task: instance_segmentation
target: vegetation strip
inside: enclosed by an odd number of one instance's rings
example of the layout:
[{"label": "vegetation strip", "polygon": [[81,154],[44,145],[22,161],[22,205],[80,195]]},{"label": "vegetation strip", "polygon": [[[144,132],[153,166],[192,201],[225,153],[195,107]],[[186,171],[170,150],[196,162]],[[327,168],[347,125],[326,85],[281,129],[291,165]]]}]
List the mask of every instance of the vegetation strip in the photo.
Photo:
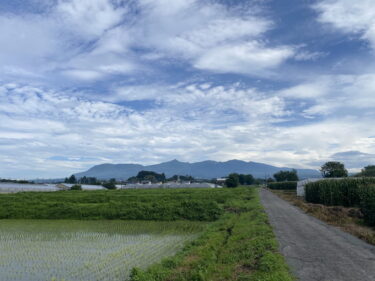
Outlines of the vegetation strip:
[{"label": "vegetation strip", "polygon": [[268,183],[268,188],[275,190],[296,190],[297,188],[297,182],[295,181],[287,181],[285,182],[272,182]]},{"label": "vegetation strip", "polygon": [[168,258],[146,270],[135,268],[131,276],[133,281],[190,281],[194,280],[201,281],[221,281],[228,280],[249,281],[256,280],[263,281],[272,280],[285,281],[293,279],[283,258],[278,252],[278,244],[259,199],[258,191],[253,188],[232,189],[237,196],[226,202],[224,206],[225,211],[219,220],[210,224],[208,228],[200,238],[187,245],[182,251],[172,258]]},{"label": "vegetation strip", "polygon": [[0,194],[0,219],[81,219],[85,220],[102,219],[143,220],[172,221],[177,220],[208,221],[213,221],[219,218],[223,211],[222,205],[237,194],[228,189],[147,189],[143,190],[135,189],[131,190],[106,190],[84,191],[61,191],[48,193],[46,192],[28,192],[12,194]]}]

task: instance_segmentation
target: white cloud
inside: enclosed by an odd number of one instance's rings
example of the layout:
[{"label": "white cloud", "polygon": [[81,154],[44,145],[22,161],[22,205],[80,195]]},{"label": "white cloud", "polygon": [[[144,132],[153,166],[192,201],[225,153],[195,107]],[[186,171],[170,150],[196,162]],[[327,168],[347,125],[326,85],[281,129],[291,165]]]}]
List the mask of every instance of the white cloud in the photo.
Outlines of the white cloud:
[{"label": "white cloud", "polygon": [[327,53],[323,52],[315,52],[303,51],[299,51],[294,57],[295,60],[300,61],[314,61],[326,56],[327,56]]},{"label": "white cloud", "polygon": [[230,72],[257,75],[264,75],[265,71],[275,68],[288,59],[292,57],[294,53],[293,49],[288,47],[270,48],[265,47],[256,42],[255,42],[236,45],[228,45],[211,49],[200,57],[195,64],[196,68],[210,70],[225,73]]},{"label": "white cloud", "polygon": [[[153,163],[168,160],[172,157],[187,161],[196,161],[209,159],[224,160],[236,158],[263,162],[285,166],[308,167],[319,167],[321,159],[328,159],[332,154],[344,151],[360,151],[374,155],[375,139],[368,137],[375,135],[372,124],[374,116],[361,110],[354,110],[349,101],[338,106],[325,119],[309,124],[283,126],[281,120],[295,117],[296,109],[288,109],[289,96],[281,96],[277,93],[264,93],[238,85],[225,86],[216,86],[212,84],[187,84],[173,86],[147,85],[127,89],[122,86],[117,100],[135,100],[138,91],[147,93],[143,98],[156,99],[159,106],[137,111],[107,102],[94,101],[72,97],[63,92],[49,91],[30,86],[6,85],[0,87],[0,153],[4,156],[0,160],[1,174],[29,169],[35,176],[65,176],[70,173],[85,169],[100,162],[118,162]],[[67,160],[52,160],[53,156],[60,155],[62,150]],[[69,161],[78,157],[92,161]],[[329,92],[324,98],[333,99],[334,94]],[[365,81],[357,77],[358,85]],[[344,81],[352,81],[347,78],[340,78]]]},{"label": "white cloud", "polygon": [[260,76],[268,74],[295,54],[295,48],[291,46],[269,46],[264,39],[265,33],[274,27],[272,20],[260,15],[260,10],[255,4],[243,6],[242,10],[230,8],[226,5],[208,1],[191,0],[187,1],[156,1],[140,0],[136,1],[104,0],[93,1],[85,0],[60,0],[48,6],[42,15],[32,13],[0,15],[0,41],[5,43],[0,46],[0,71],[10,77],[16,77],[21,74],[35,80],[40,80],[47,76],[52,80],[67,79],[89,81],[94,81],[117,75],[125,76],[152,66],[152,60],[164,60],[166,64],[175,61],[193,66],[202,70],[217,72],[226,72]]},{"label": "white cloud", "polygon": [[[54,161],[49,159],[62,151],[67,159],[79,157],[111,160],[115,162],[140,162],[151,163],[169,159],[170,155],[187,160],[202,160],[202,153],[208,153],[207,157],[214,157],[219,149],[227,152],[231,151],[231,146],[235,140],[229,131],[236,131],[245,126],[247,134],[283,115],[283,102],[278,98],[264,96],[254,90],[247,90],[236,87],[209,87],[205,84],[201,85],[196,84],[183,87],[170,88],[165,96],[160,97],[161,107],[149,109],[142,113],[114,104],[75,98],[65,94],[29,86],[5,85],[0,88],[0,153],[4,156],[0,161],[1,173],[12,171],[18,166],[18,170],[27,169],[34,172],[36,176],[50,175],[61,176],[93,165],[92,161],[69,164],[71,161]],[[18,159],[11,165],[4,163],[5,159]],[[250,136],[246,136],[244,141]]]},{"label": "white cloud", "polygon": [[301,84],[290,88],[284,89],[278,92],[278,94],[284,97],[299,99],[315,99],[326,95],[329,94],[329,81],[326,80],[328,79],[323,78],[318,80],[320,81],[318,82]]},{"label": "white cloud", "polygon": [[97,0],[93,1],[89,0],[59,0],[54,12],[56,16],[62,19],[62,22],[70,27],[72,32],[78,32],[80,36],[84,35],[90,38],[94,37],[98,37],[104,33],[104,32],[122,21],[127,11],[124,7],[114,5],[114,1],[108,0]]},{"label": "white cloud", "polygon": [[336,160],[334,161],[340,161],[344,163],[346,167],[352,169],[359,170],[365,166],[370,165],[374,165],[375,161],[375,154],[360,152],[362,151],[347,151],[343,152],[339,152],[334,154],[329,158]]},{"label": "white cloud", "polygon": [[348,33],[358,33],[363,39],[368,40],[375,48],[375,19],[374,0],[323,0],[313,7],[320,12],[319,20],[324,23],[332,24],[334,27]]},{"label": "white cloud", "polygon": [[[319,165],[312,163],[344,151],[360,151],[371,155],[375,154],[374,136],[375,74],[315,75],[299,84],[284,80],[279,83],[258,84],[272,90],[261,91],[248,84],[223,84],[197,76],[204,71],[211,73],[234,73],[272,78],[282,65],[290,60],[315,61],[325,53],[309,51],[305,45],[294,46],[270,43],[267,32],[276,27],[275,23],[252,4],[236,9],[210,1],[186,0],[144,0],[130,1],[110,0],[88,1],[52,1],[42,16],[26,11],[22,14],[0,14],[0,74],[5,81],[35,81],[0,86],[0,174],[31,171],[37,175],[63,176],[94,164],[98,161],[152,163],[177,158],[181,160],[194,161],[210,159],[225,160],[234,158],[267,162],[272,164],[307,167]],[[357,33],[369,42],[374,39],[373,10],[369,5],[370,1],[344,1],[332,0],[319,2],[316,8],[320,13],[320,21],[331,24],[345,32]],[[66,87],[73,85],[86,86],[98,82],[99,87],[86,90],[97,94],[86,94],[76,89],[72,92],[49,90],[41,86],[49,79]],[[186,74],[181,72],[179,76],[164,72],[163,66],[186,66]],[[181,78],[185,81],[177,84],[162,82]],[[278,85],[290,82],[290,86],[277,91]],[[141,109],[135,110],[117,104],[128,104]],[[100,159],[89,161],[72,161],[75,159]],[[57,161],[59,155],[62,150],[65,158]],[[246,77],[239,77],[238,81],[247,81]],[[140,101],[150,100],[149,104]]]},{"label": "white cloud", "polygon": [[309,102],[310,106],[304,109],[303,115],[306,117],[321,116],[340,116],[364,114],[371,115],[375,113],[369,109],[375,108],[375,74],[363,74],[361,75],[329,75],[316,77],[311,81],[278,91],[275,94],[282,97],[299,100],[302,102]]},{"label": "white cloud", "polygon": [[63,74],[81,80],[87,80],[89,81],[101,78],[102,76],[103,78],[103,74],[97,71],[81,69],[73,69],[65,71],[64,70]]},{"label": "white cloud", "polygon": [[56,24],[53,21],[47,20],[41,16],[35,15],[28,15],[21,17],[10,14],[8,15],[0,15],[0,63],[3,69],[17,69],[16,74],[23,72],[29,73],[34,67],[32,66],[44,59],[50,59],[55,55],[59,56],[60,52],[64,49],[64,43],[59,40],[59,35]]},{"label": "white cloud", "polygon": [[264,75],[268,69],[273,69],[294,55],[294,48],[287,46],[276,46],[270,47],[261,42],[264,33],[272,28],[273,22],[256,14],[257,9],[249,7],[241,12],[233,11],[222,5],[191,0],[193,1],[177,1],[170,8],[170,1],[143,1],[144,15],[135,26],[133,34],[136,39],[135,44],[157,52],[156,59],[163,57],[176,57],[187,61],[197,68],[217,72],[224,72],[257,75]]}]

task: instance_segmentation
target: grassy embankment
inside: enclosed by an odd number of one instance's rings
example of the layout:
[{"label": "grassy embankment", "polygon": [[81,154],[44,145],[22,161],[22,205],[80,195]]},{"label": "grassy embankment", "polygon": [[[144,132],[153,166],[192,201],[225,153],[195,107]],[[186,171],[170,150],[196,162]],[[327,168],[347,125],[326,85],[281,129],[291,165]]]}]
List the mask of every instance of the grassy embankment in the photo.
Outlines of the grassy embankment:
[{"label": "grassy embankment", "polygon": [[267,187],[270,189],[275,190],[296,190],[297,188],[297,182],[295,181],[289,181],[285,182],[274,182],[268,183]]},{"label": "grassy embankment", "polygon": [[198,239],[187,245],[175,256],[167,259],[147,269],[134,269],[132,273],[132,281],[202,281],[239,280],[280,281],[293,280],[283,258],[277,251],[277,243],[266,215],[260,203],[257,190],[253,188],[238,188],[236,189],[174,189],[136,190],[100,191],[72,191],[49,193],[25,193],[0,195],[0,218],[77,219],[117,219],[158,220],[168,221],[173,220],[211,221]]}]

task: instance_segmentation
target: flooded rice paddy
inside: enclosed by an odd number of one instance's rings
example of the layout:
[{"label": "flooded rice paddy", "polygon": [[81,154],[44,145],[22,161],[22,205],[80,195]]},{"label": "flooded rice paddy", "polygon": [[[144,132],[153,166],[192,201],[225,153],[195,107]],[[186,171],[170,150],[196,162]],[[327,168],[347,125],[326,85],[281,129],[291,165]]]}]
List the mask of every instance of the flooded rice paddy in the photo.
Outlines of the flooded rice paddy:
[{"label": "flooded rice paddy", "polygon": [[84,281],[95,281],[100,280],[123,281],[128,279],[131,269],[137,267],[144,268],[166,257],[174,254],[183,247],[184,243],[195,238],[206,224],[191,222],[158,222],[136,221],[85,221],[51,220],[0,220],[0,281],[41,281],[45,280]]}]

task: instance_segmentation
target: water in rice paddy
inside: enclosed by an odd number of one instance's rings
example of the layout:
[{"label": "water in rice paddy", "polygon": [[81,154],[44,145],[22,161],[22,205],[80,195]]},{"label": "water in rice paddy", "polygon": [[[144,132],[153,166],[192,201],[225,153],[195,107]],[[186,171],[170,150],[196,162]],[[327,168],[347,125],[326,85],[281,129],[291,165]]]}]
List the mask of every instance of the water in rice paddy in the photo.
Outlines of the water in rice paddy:
[{"label": "water in rice paddy", "polygon": [[0,281],[48,281],[52,280],[77,281],[95,281],[104,280],[119,281],[127,280],[133,267],[139,267],[144,268],[166,257],[174,254],[183,247],[184,243],[195,238],[204,227],[204,223],[182,222],[114,221],[78,221],[56,220],[0,220]]}]

